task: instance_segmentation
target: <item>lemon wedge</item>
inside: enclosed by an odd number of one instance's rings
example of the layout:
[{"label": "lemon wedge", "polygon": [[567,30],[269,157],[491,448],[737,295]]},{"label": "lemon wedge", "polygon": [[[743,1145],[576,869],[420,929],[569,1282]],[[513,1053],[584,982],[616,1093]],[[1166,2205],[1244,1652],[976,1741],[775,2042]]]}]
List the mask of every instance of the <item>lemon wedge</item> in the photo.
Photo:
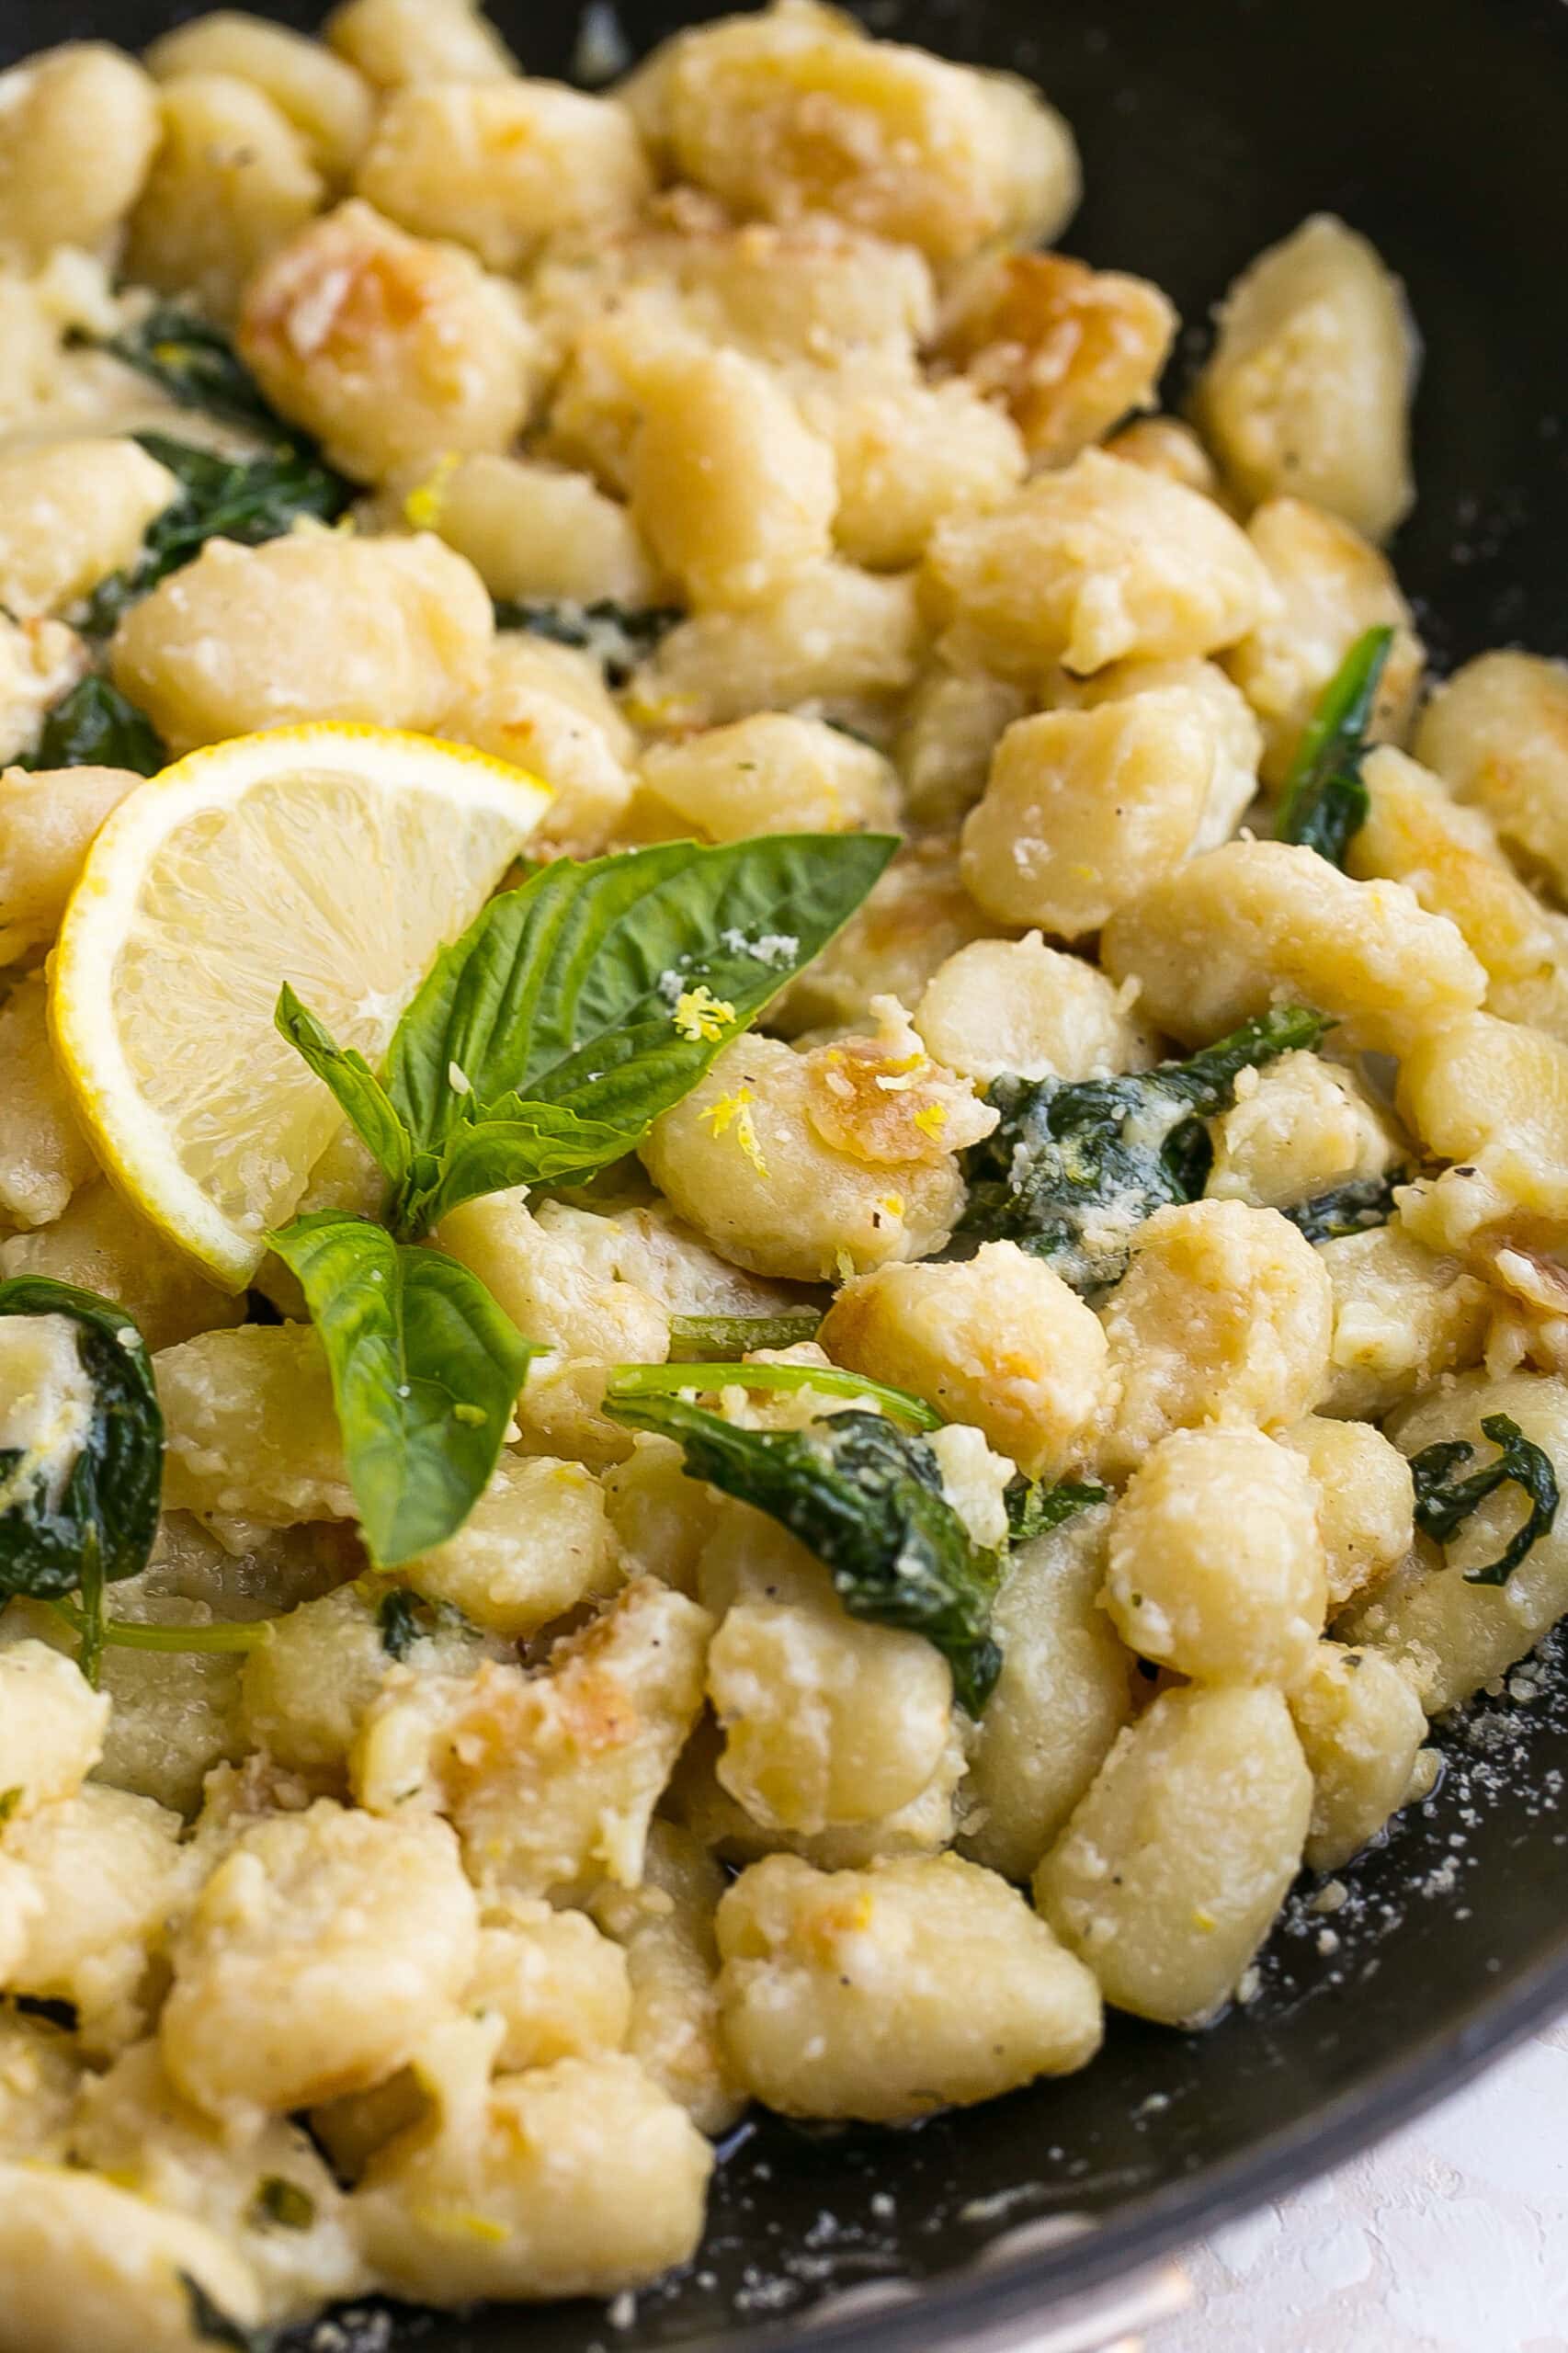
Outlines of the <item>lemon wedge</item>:
[{"label": "lemon wedge", "polygon": [[289,1217],[343,1118],[331,1096],[274,1029],[274,1006],[285,980],[338,1038],[375,1063],[437,952],[468,927],[550,801],[549,790],[523,772],[463,746],[365,725],[320,723],[243,737],[195,752],[130,794],[97,835],[64,916],[51,972],[51,1016],[57,1055],[95,1153],[135,1205],[226,1285],[243,1289],[262,1261],[266,1228]]}]

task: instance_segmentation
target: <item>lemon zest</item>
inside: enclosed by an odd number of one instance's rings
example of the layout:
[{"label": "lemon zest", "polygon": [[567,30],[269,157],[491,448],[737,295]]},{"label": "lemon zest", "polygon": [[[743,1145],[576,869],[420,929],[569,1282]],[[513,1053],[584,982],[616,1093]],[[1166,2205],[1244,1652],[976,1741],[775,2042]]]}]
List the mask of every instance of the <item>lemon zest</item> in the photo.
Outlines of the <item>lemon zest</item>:
[{"label": "lemon zest", "polygon": [[689,1042],[714,1042],[720,1040],[736,1018],[733,1004],[717,998],[704,983],[681,993],[673,1010],[672,1021],[679,1035]]},{"label": "lemon zest", "polygon": [[447,487],[461,459],[456,451],[443,454],[429,475],[406,494],[403,502],[403,514],[410,526],[416,530],[437,530],[444,504]]},{"label": "lemon zest", "polygon": [[709,1124],[715,1140],[721,1138],[733,1127],[735,1141],[759,1176],[767,1177],[767,1169],[757,1137],[750,1107],[755,1098],[749,1086],[744,1086],[733,1095],[722,1096],[699,1116]]}]

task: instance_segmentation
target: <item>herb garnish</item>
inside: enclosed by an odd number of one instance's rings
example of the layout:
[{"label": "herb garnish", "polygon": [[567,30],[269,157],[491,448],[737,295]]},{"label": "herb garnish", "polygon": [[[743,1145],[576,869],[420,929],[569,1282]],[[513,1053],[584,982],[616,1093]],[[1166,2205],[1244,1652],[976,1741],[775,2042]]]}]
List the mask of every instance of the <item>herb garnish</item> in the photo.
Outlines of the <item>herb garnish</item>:
[{"label": "herb garnish", "polygon": [[1440,1543],[1448,1541],[1484,1499],[1503,1484],[1510,1482],[1521,1487],[1531,1505],[1528,1515],[1496,1562],[1465,1572],[1466,1582],[1487,1586],[1503,1586],[1539,1540],[1552,1529],[1559,1504],[1559,1486],[1551,1461],[1540,1447],[1526,1438],[1516,1422],[1504,1414],[1483,1416],[1481,1427],[1483,1436],[1500,1449],[1494,1461],[1464,1480],[1449,1475],[1475,1454],[1468,1440],[1438,1441],[1419,1451],[1410,1461],[1415,1490],[1415,1519],[1423,1532]]},{"label": "herb garnish", "polygon": [[944,1493],[937,1458],[924,1438],[899,1431],[879,1415],[853,1409],[827,1416],[801,1431],[757,1431],[735,1427],[717,1414],[676,1396],[630,1393],[613,1381],[606,1395],[606,1414],[625,1427],[675,1438],[683,1447],[687,1472],[768,1514],[826,1565],[838,1598],[853,1617],[920,1633],[944,1654],[952,1671],[955,1694],[969,1715],[980,1714],[1001,1670],[1001,1651],[990,1632],[992,1606],[1001,1575],[1001,1558],[976,1547]]},{"label": "herb garnish", "polygon": [[383,1228],[344,1212],[315,1211],[269,1238],[301,1283],[327,1358],[351,1484],[372,1561],[390,1569],[455,1534],[490,1479],[533,1349],[459,1261],[414,1245],[463,1201],[516,1185],[577,1185],[640,1144],[653,1120],[696,1086],[721,1051],[833,936],[864,899],[897,845],[884,836],[774,835],[710,848],[680,842],[582,863],[558,859],[486,906],[469,931],[440,956],[398,1025],[380,1078],[358,1052],[340,1048],[287,985],[278,998],[278,1026],[335,1096],[389,1181]]},{"label": "herb garnish", "polygon": [[671,1360],[737,1358],[756,1350],[786,1348],[813,1339],[823,1319],[820,1311],[805,1310],[768,1315],[674,1315],[671,1320]]},{"label": "herb garnish", "polygon": [[1147,1072],[1076,1082],[999,1076],[984,1092],[1002,1115],[995,1131],[963,1155],[971,1191],[959,1232],[983,1239],[1012,1238],[1031,1254],[1048,1259],[1075,1288],[1092,1291],[1115,1282],[1126,1267],[1133,1231],[1158,1208],[1199,1198],[1211,1164],[1212,1146],[1202,1120],[1228,1107],[1239,1072],[1266,1063],[1289,1051],[1315,1049],[1330,1024],[1317,1013],[1297,1006],[1257,1017],[1184,1062],[1165,1063]]},{"label": "herb garnish", "polygon": [[148,778],[167,765],[169,754],[148,719],[104,676],[90,673],[55,703],[45,717],[36,749],[14,763],[30,772],[85,766],[119,767]]},{"label": "herb garnish", "polygon": [[1410,1182],[1410,1171],[1401,1165],[1384,1175],[1355,1179],[1308,1200],[1281,1208],[1280,1213],[1298,1228],[1308,1241],[1315,1244],[1358,1233],[1386,1224],[1395,1212],[1394,1191]]},{"label": "herb garnish", "polygon": [[1342,869],[1348,845],[1369,813],[1369,794],[1360,772],[1368,750],[1367,731],[1395,632],[1391,625],[1368,630],[1354,644],[1321,698],[1304,732],[1284,787],[1278,827],[1279,840],[1309,847]]},{"label": "herb garnish", "polygon": [[500,629],[524,631],[558,643],[592,652],[601,663],[608,687],[623,688],[635,669],[687,616],[680,607],[630,608],[606,598],[583,605],[566,600],[532,602],[495,601],[495,620]]},{"label": "herb garnish", "polygon": [[558,858],[488,904],[462,938],[442,953],[397,1027],[380,1081],[358,1054],[340,1049],[287,986],[279,999],[278,1025],[335,1094],[390,1181],[387,1220],[401,1239],[418,1239],[464,1199],[519,1184],[576,1185],[638,1146],[653,1121],[695,1087],[722,1050],[833,937],[864,899],[897,847],[892,837],[866,835],[777,835],[726,845],[666,844],[582,863]]},{"label": "herb garnish", "polygon": [[1109,1490],[1094,1483],[1065,1482],[1051,1486],[1017,1474],[1003,1495],[1008,1520],[1009,1544],[1017,1547],[1051,1531],[1085,1511],[1109,1501]]}]

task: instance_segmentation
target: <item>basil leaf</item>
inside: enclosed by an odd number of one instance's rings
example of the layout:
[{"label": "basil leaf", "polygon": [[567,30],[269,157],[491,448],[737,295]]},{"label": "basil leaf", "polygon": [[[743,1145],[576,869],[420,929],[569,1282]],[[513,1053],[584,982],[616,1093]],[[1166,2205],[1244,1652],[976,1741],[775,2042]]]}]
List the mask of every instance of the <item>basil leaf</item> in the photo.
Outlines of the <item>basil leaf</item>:
[{"label": "basil leaf", "polygon": [[224,335],[199,316],[171,302],[156,304],[139,323],[105,340],[98,346],[153,381],[176,404],[291,446],[300,447],[306,438],[278,415]]},{"label": "basil leaf", "polygon": [[196,556],[210,539],[217,536],[252,546],[284,534],[303,516],[332,523],[344,513],[355,494],[347,481],[312,457],[292,449],[250,460],[227,459],[152,432],[134,436],[142,447],[180,482],[181,494],[148,527],[139,562],[102,582],[87,600],[77,621],[84,634],[102,638],[111,633],[128,607]]},{"label": "basil leaf", "polygon": [[394,1230],[405,1239],[422,1233],[463,1200],[521,1183],[577,1183],[628,1148],[619,1131],[547,1105],[522,1105],[514,1098],[482,1117],[468,1097],[460,1105],[472,1122],[447,1139],[440,1153],[415,1152],[408,1129],[362,1055],[339,1045],[285,983],[275,1013],[276,1026],[332,1092],[393,1188],[390,1212]]},{"label": "basil leaf", "polygon": [[459,1129],[550,1104],[616,1133],[596,1165],[635,1146],[653,1120],[697,1086],[719,1052],[830,939],[864,899],[896,848],[895,838],[867,835],[778,835],[708,847],[676,842],[582,863],[561,858],[541,869],[520,889],[492,900],[467,934],[439,958],[395,1031],[386,1066],[386,1090],[420,1149],[437,1149]]},{"label": "basil leaf", "polygon": [[86,1670],[101,1646],[102,1587],[139,1573],[146,1564],[156,1535],[162,1472],[163,1421],[146,1348],[131,1318],[116,1303],[47,1278],[22,1276],[0,1282],[0,1316],[63,1315],[77,1326],[78,1355],[94,1393],[91,1413],[77,1455],[63,1482],[51,1482],[45,1463],[31,1464],[21,1448],[0,1449],[0,1594],[52,1600],[80,1590]]},{"label": "basil leaf", "polygon": [[632,672],[687,616],[680,607],[630,608],[607,599],[583,604],[566,600],[544,602],[496,601],[495,619],[498,629],[525,631],[559,643],[592,652],[603,666],[607,683],[613,688],[625,686]]},{"label": "basil leaf", "polygon": [[1010,1545],[1020,1546],[1062,1526],[1084,1511],[1110,1500],[1108,1489],[1096,1484],[1064,1482],[1051,1487],[1018,1474],[1008,1483],[1004,1498],[1007,1516]]},{"label": "basil leaf", "polygon": [[394,1205],[394,1228],[411,1236],[423,1234],[465,1200],[522,1184],[563,1187],[584,1184],[597,1171],[631,1150],[637,1139],[612,1126],[549,1103],[527,1102],[513,1095],[483,1112],[464,1097],[464,1124],[445,1137],[438,1152],[418,1154],[408,1182]]},{"label": "basil leaf", "polygon": [[676,1396],[628,1395],[612,1383],[604,1408],[617,1423],[674,1438],[684,1449],[687,1472],[768,1514],[824,1561],[843,1607],[857,1618],[920,1633],[948,1658],[958,1700],[972,1717],[980,1714],[1001,1670],[1001,1652],[989,1629],[1000,1561],[976,1548],[944,1494],[936,1458],[925,1439],[897,1431],[881,1415],[852,1410],[824,1417],[804,1431],[756,1431],[734,1427],[719,1415]]},{"label": "basil leaf", "polygon": [[84,766],[121,767],[148,778],[168,765],[168,752],[145,715],[100,674],[88,674],[53,706],[45,718],[36,750],[15,764],[31,772]]},{"label": "basil leaf", "polygon": [[494,1472],[517,1392],[536,1350],[517,1334],[477,1278],[455,1260],[431,1249],[401,1245],[380,1227],[344,1212],[326,1211],[301,1215],[267,1239],[300,1282],[326,1354],[348,1472],[368,1550],[377,1567],[392,1568],[445,1540],[460,1527]]},{"label": "basil leaf", "polygon": [[970,1193],[959,1232],[983,1239],[1009,1238],[1050,1263],[1081,1290],[1103,1290],[1125,1270],[1133,1232],[1157,1208],[1199,1198],[1211,1163],[1211,1144],[1201,1121],[1228,1106],[1239,1071],[1264,1064],[1289,1051],[1315,1049],[1330,1024],[1306,1008],[1289,1008],[1258,1017],[1184,1062],[1106,1079],[1067,1082],[1000,1076],[984,1092],[1002,1115],[998,1128],[962,1157]]},{"label": "basil leaf", "polygon": [[812,1389],[824,1393],[868,1397],[881,1404],[885,1412],[926,1431],[943,1427],[943,1416],[918,1395],[836,1366],[690,1361],[661,1364],[624,1365],[614,1368],[610,1377],[614,1394],[620,1399],[650,1394],[713,1392],[731,1386],[755,1390],[798,1391]]},{"label": "basil leaf", "polygon": [[1310,847],[1336,866],[1343,867],[1348,844],[1369,814],[1369,794],[1359,772],[1368,749],[1366,735],[1394,634],[1391,625],[1369,630],[1356,642],[1324,693],[1303,734],[1285,785],[1277,831],[1280,840]]},{"label": "basil leaf", "polygon": [[782,1312],[774,1315],[672,1316],[670,1328],[672,1360],[736,1358],[759,1349],[782,1349],[814,1338],[823,1318],[819,1310],[803,1310],[799,1313]]},{"label": "basil leaf", "polygon": [[1439,1441],[1423,1449],[1410,1460],[1415,1492],[1415,1524],[1436,1541],[1446,1542],[1487,1496],[1506,1483],[1517,1483],[1531,1503],[1528,1517],[1496,1562],[1465,1572],[1466,1582],[1487,1586],[1503,1586],[1537,1541],[1552,1529],[1561,1497],[1552,1461],[1507,1415],[1496,1414],[1483,1417],[1482,1432],[1500,1450],[1492,1462],[1464,1480],[1450,1476],[1459,1465],[1471,1460],[1475,1449],[1468,1440]]},{"label": "basil leaf", "polygon": [[413,1163],[413,1143],[406,1128],[363,1056],[355,1050],[340,1048],[321,1023],[286,983],[280,992],[275,1013],[275,1026],[320,1079],[327,1086],[392,1186],[407,1181]]},{"label": "basil leaf", "polygon": [[1411,1182],[1409,1170],[1400,1166],[1382,1176],[1355,1179],[1309,1200],[1283,1208],[1280,1212],[1313,1244],[1368,1231],[1387,1223],[1395,1211],[1394,1190]]}]

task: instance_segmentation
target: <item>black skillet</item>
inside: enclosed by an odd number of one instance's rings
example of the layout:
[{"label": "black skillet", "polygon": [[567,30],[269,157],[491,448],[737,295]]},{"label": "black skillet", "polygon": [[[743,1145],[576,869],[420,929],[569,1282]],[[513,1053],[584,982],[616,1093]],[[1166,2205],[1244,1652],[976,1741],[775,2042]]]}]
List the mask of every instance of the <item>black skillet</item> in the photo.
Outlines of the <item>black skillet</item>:
[{"label": "black skillet", "polygon": [[[436,2353],[572,2353],[687,2343],[715,2353],[808,2345],[817,2353],[936,2353],[940,2347],[1020,2343],[1066,2301],[1108,2289],[1166,2249],[1336,2162],[1458,2085],[1492,2055],[1568,2003],[1568,1813],[1557,1802],[1568,1767],[1568,1660],[1551,1651],[1537,1695],[1487,1701],[1446,1739],[1450,1768],[1437,1795],[1346,1874],[1352,1901],[1332,1915],[1310,1912],[1306,1881],[1266,1952],[1257,1998],[1198,2038],[1116,2020],[1105,2053],[1085,2074],[903,2133],[800,2131],[772,2120],[739,2136],[718,2174],[707,2245],[689,2277],[640,2299],[631,2320],[587,2303],[453,2318],[404,2314],[348,2334],[365,2350],[427,2345]],[[1176,297],[1199,349],[1209,307],[1241,263],[1315,208],[1335,209],[1369,233],[1407,282],[1427,349],[1417,414],[1420,503],[1394,553],[1440,665],[1506,642],[1568,654],[1568,6],[1559,0],[1112,0],[1051,9],[994,0],[921,0],[880,17],[873,24],[954,56],[1031,73],[1072,119],[1084,149],[1088,196],[1065,241],[1072,253],[1148,274]],[[70,35],[97,34],[136,47],[198,7],[153,0],[0,0],[0,63]],[[567,73],[576,11],[498,3],[494,9],[531,72]],[[629,0],[621,17],[638,51],[680,19],[655,0]],[[895,2279],[918,2283],[915,2296],[865,2294],[835,2317],[836,2293]],[[310,23],[320,8],[290,0],[271,12]]]}]

